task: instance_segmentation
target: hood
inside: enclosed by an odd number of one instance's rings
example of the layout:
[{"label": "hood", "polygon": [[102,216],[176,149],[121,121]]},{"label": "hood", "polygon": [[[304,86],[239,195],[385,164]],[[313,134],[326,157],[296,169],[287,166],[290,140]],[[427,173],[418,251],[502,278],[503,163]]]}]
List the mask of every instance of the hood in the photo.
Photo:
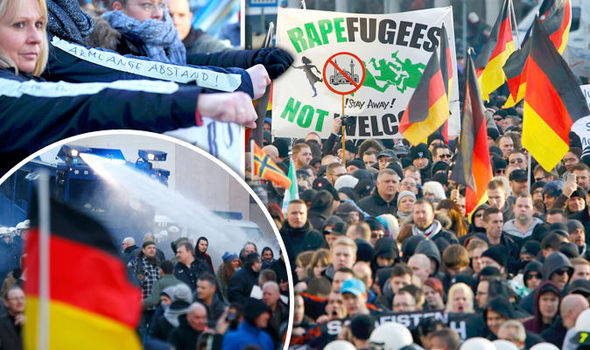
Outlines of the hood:
[{"label": "hood", "polygon": [[[538,306],[539,302],[540,296],[546,292],[552,292],[556,294],[559,298],[561,303],[561,292],[557,286],[553,282],[549,281],[543,281],[535,291],[534,298],[535,298],[534,303],[534,315],[532,329],[530,329],[534,332],[539,333],[541,332],[543,327],[542,317]],[[558,310],[556,317],[559,315],[559,305]]]},{"label": "hood", "polygon": [[533,272],[539,272],[543,277],[543,264],[537,261],[529,261],[525,266],[523,272],[523,277],[526,277],[528,273]]},{"label": "hood", "polygon": [[420,235],[421,236],[411,236],[403,240],[401,245],[403,254],[402,259],[406,262],[415,252],[419,243],[425,240],[425,237]]},{"label": "hood", "polygon": [[320,213],[327,217],[331,215],[332,211],[333,197],[331,193],[325,190],[322,190],[315,194],[312,200],[309,210],[311,212],[315,212]]},{"label": "hood", "polygon": [[417,246],[414,254],[418,254],[420,253],[425,255],[430,258],[435,260],[437,263],[437,272],[441,262],[441,255],[436,243],[431,240],[422,240]]},{"label": "hood", "polygon": [[566,267],[569,271],[568,273],[571,279],[573,271],[573,267],[569,260],[563,253],[559,252],[552,252],[545,260],[543,266],[543,270],[542,272],[544,280],[549,280],[554,272],[559,269]]}]

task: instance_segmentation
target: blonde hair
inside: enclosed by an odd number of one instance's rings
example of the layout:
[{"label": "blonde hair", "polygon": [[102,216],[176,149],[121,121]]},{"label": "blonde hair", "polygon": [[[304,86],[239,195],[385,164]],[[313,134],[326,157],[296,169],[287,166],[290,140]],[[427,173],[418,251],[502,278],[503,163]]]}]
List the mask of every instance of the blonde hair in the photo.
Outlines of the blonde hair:
[{"label": "blonde hair", "polygon": [[465,283],[459,282],[452,285],[448,292],[447,299],[447,303],[445,311],[448,313],[453,312],[454,306],[453,304],[454,294],[459,291],[463,291],[467,300],[467,304],[466,308],[464,312],[467,313],[474,313],[473,305],[473,301],[474,297],[473,292],[470,287],[468,287]]},{"label": "blonde hair", "polygon": [[[46,31],[47,19],[47,6],[45,0],[37,0],[43,20],[42,30],[43,32],[42,38],[41,51],[33,71],[33,75],[38,76],[44,71],[48,58],[48,43]],[[16,18],[22,4],[22,0],[0,0],[0,18],[5,18],[8,16],[12,16],[11,21]],[[11,67],[15,69],[15,73],[18,74],[18,68],[12,60],[4,54],[0,53],[0,67],[5,68]]]},{"label": "blonde hair", "polygon": [[331,255],[329,250],[327,249],[319,249],[312,253],[311,261],[310,261],[309,265],[312,269],[316,267],[319,263],[322,263],[326,268],[331,262]]}]

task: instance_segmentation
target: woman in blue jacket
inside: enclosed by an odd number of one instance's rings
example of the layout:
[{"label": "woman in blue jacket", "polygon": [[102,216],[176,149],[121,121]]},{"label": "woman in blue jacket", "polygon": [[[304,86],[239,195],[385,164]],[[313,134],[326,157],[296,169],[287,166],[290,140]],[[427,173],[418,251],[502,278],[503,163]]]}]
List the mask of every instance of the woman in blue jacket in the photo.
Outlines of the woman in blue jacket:
[{"label": "woman in blue jacket", "polygon": [[185,127],[201,125],[201,114],[220,121],[239,123],[251,127],[255,126],[256,113],[253,109],[250,96],[244,92],[226,93],[206,93],[204,88],[160,81],[118,81],[102,83],[50,83],[38,77],[44,72],[48,56],[48,44],[45,30],[47,21],[47,8],[44,0],[0,0],[0,80],[0,152],[3,157],[0,171],[5,171],[15,163],[46,145],[67,137],[90,131],[125,128],[161,132]]}]

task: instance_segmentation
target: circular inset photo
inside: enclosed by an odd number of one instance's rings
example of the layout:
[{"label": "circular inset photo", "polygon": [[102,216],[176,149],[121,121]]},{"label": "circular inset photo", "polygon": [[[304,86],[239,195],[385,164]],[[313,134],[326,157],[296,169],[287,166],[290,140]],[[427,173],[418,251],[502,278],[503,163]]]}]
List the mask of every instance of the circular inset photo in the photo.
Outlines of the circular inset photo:
[{"label": "circular inset photo", "polygon": [[1,292],[6,308],[5,321],[11,332],[0,332],[0,342],[33,348],[47,344],[52,348],[116,349],[184,349],[207,348],[238,349],[248,344],[265,350],[283,348],[283,339],[289,339],[293,295],[290,269],[284,246],[270,216],[250,187],[226,165],[206,152],[172,137],[139,131],[113,131],[90,133],[63,140],[45,148],[26,159],[4,176],[0,185],[0,278],[3,282]]}]

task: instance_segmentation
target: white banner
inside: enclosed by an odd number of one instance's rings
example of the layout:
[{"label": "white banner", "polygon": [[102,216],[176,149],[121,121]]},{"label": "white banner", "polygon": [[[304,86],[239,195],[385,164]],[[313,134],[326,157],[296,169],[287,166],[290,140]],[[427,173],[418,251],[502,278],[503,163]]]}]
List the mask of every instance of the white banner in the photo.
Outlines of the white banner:
[{"label": "white banner", "polygon": [[[577,120],[572,127],[572,131],[576,133],[580,138],[583,149],[590,145],[590,116],[586,116]],[[588,104],[589,109],[590,107],[590,84],[579,86]]]},{"label": "white banner", "polygon": [[442,24],[446,27],[453,65],[453,85],[451,91],[451,117],[449,121],[449,135],[457,135],[460,127],[458,92],[452,8],[447,7],[417,11],[382,15],[360,14],[290,9],[279,9],[277,31],[277,46],[287,50],[294,56],[295,60],[291,68],[274,82],[273,101],[273,135],[280,137],[304,137],[310,132],[317,132],[323,137],[328,137],[332,130],[333,119],[342,114],[342,96],[334,92],[356,92],[344,96],[344,114],[348,117],[346,135],[352,138],[401,138],[398,129],[399,121],[422,75],[423,70],[433,51],[438,49]]},{"label": "white banner", "polygon": [[110,51],[105,51],[92,48],[88,49],[84,47],[64,40],[54,36],[52,40],[52,45],[80,59],[113,69],[156,79],[185,83],[196,82],[197,86],[228,92],[233,92],[241,85],[241,78],[239,74],[227,74],[205,69],[196,68],[191,66],[182,66],[154,61],[125,57],[114,52]]}]

